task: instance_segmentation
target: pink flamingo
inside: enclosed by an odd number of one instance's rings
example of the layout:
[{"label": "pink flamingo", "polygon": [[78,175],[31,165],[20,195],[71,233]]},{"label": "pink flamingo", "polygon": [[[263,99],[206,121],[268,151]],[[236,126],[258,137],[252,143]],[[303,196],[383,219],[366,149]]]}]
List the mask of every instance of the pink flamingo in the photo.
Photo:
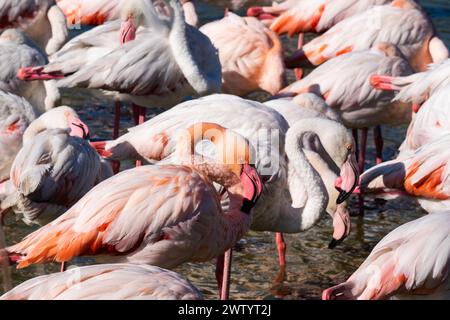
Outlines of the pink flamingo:
[{"label": "pink flamingo", "polygon": [[71,269],[64,272],[41,276],[24,282],[10,291],[1,296],[0,300],[136,300],[200,300],[204,297],[193,285],[177,273],[153,266],[129,264],[102,264]]},{"label": "pink flamingo", "polygon": [[242,96],[244,96],[255,91],[266,91],[273,95],[279,92],[284,86],[284,65],[283,48],[280,40],[276,34],[267,28],[255,18],[242,18],[232,13],[228,13],[223,19],[209,23],[201,27],[200,31],[207,35],[218,50],[220,59],[222,66],[222,92]]},{"label": "pink flamingo", "polygon": [[[70,25],[100,25],[106,22],[121,19],[121,8],[129,2],[129,0],[56,0],[57,5],[64,13],[67,19],[67,23]],[[181,4],[182,4],[185,17],[187,23],[193,26],[198,26],[198,17],[195,8],[194,2],[190,0],[180,0]],[[146,0],[157,5],[165,2],[162,0]]]},{"label": "pink flamingo", "polygon": [[[57,87],[95,89],[97,94],[99,89],[119,92],[113,94],[115,99],[130,101],[137,106],[149,107],[160,106],[171,106],[191,95],[204,95],[221,90],[221,66],[216,50],[208,38],[199,31],[185,23],[179,3],[171,0],[169,8],[170,18],[161,16],[151,4],[144,0],[128,1],[122,10],[124,21],[117,20],[105,25],[97,27],[71,40],[54,56],[51,63],[41,67],[24,68],[19,71],[18,77],[24,80],[36,80],[57,79]],[[137,124],[143,122],[145,117],[145,109],[137,107],[135,111],[135,120]],[[115,136],[118,135],[118,118],[121,109],[116,106],[116,121]]]},{"label": "pink flamingo", "polygon": [[279,34],[287,33],[292,36],[298,33],[309,33],[307,32],[321,33],[325,32],[339,22],[354,15],[365,11],[373,6],[387,4],[393,2],[393,0],[288,0],[278,4],[265,7],[252,7],[248,9],[247,16],[254,16],[261,20],[273,30]]},{"label": "pink flamingo", "polygon": [[[409,104],[396,101],[391,102],[395,95],[393,92],[376,90],[372,88],[370,80],[372,75],[380,72],[393,75],[408,75],[412,73],[411,67],[394,46],[382,43],[367,51],[354,52],[343,55],[326,62],[314,70],[305,78],[292,84],[280,92],[280,96],[286,95],[290,96],[310,92],[323,97],[329,106],[337,112],[346,126],[355,129],[363,129],[363,133],[360,146],[358,159],[360,172],[364,171],[367,136],[367,128],[377,126],[374,132],[376,151],[377,163],[381,163],[383,142],[379,125],[383,124],[394,125],[409,123],[412,112]],[[360,212],[363,213],[363,199],[360,195]],[[354,139],[357,140],[357,134]]]},{"label": "pink flamingo", "polygon": [[448,154],[446,151],[449,145],[449,135],[445,134],[426,144],[419,148],[410,155],[387,162],[370,169],[361,176],[360,189],[368,193],[373,192],[376,194],[379,192],[396,195],[410,196],[415,198],[426,211],[432,211],[441,210],[447,208],[450,202],[450,198],[448,168]]},{"label": "pink flamingo", "polygon": [[44,64],[48,62],[46,55],[40,49],[28,36],[18,29],[8,29],[0,34],[0,59],[2,62],[2,67],[0,70],[0,90],[6,91],[25,98],[30,104],[36,108],[38,112],[43,112],[57,106],[59,98],[59,93],[54,84],[50,82],[43,82],[27,83],[16,78],[16,74],[20,68],[28,66],[36,66]]},{"label": "pink flamingo", "polygon": [[371,81],[373,86],[380,90],[397,91],[398,93],[395,99],[406,102],[410,102],[414,104],[413,109],[417,113],[421,106],[433,93],[446,86],[450,85],[450,59],[446,59],[440,63],[433,64],[429,66],[428,70],[408,76],[402,77],[394,77],[387,75],[373,75]]},{"label": "pink flamingo", "polygon": [[54,0],[2,0],[2,4],[0,7],[0,33],[6,29],[15,28],[20,28],[38,44],[40,48],[50,55],[56,52],[66,41],[68,37],[68,32],[63,12],[56,5]]},{"label": "pink flamingo", "polygon": [[[347,236],[350,230],[349,215],[344,202],[351,194],[358,181],[358,171],[354,158],[354,140],[341,123],[327,119],[303,119],[297,115],[292,115],[292,129],[282,115],[275,107],[229,95],[220,94],[185,102],[155,117],[141,125],[130,129],[128,133],[114,141],[96,143],[95,145],[103,155],[115,160],[136,159],[152,162],[177,163],[172,156],[176,150],[177,132],[184,129],[197,122],[206,121],[213,121],[234,130],[249,140],[251,144],[258,147],[255,165],[265,184],[264,192],[253,211],[252,230],[291,233],[300,233],[315,226],[327,212],[333,219],[334,232],[331,247],[335,246]],[[280,233],[277,237],[282,274],[285,266],[285,245]],[[324,165],[330,158],[336,164]],[[339,190],[334,187],[337,180],[339,181]],[[300,109],[296,104],[290,109]],[[287,133],[291,142],[287,145]],[[272,101],[276,106],[281,102]],[[309,136],[314,143],[308,141]]]},{"label": "pink flamingo", "polygon": [[398,299],[450,299],[450,279],[448,271],[450,267],[450,215],[448,211],[431,214],[401,226],[390,233],[379,242],[369,256],[353,275],[346,282],[325,290],[322,296],[323,300],[345,299],[350,300],[357,299],[361,300]]},{"label": "pink flamingo", "polygon": [[0,158],[0,183],[8,179],[9,179],[10,171],[13,160],[22,146],[22,138],[26,129],[32,121],[36,118],[37,114],[35,110],[25,99],[12,94],[10,94],[0,90],[0,150],[2,150]]},{"label": "pink flamingo", "polygon": [[431,22],[417,4],[410,0],[395,0],[390,5],[376,6],[342,21],[334,26],[322,35],[305,44],[300,50],[286,60],[287,67],[302,67],[306,64],[319,65],[328,60],[348,52],[366,50],[372,47],[375,43],[382,42],[392,43],[397,46],[416,71],[424,71],[431,62],[438,63],[448,58],[448,50],[443,42],[438,38]]},{"label": "pink flamingo", "polygon": [[[64,262],[81,255],[100,255],[100,259],[111,261],[154,265],[166,268],[171,268],[188,261],[207,261],[221,254],[232,247],[248,230],[251,219],[250,212],[262,191],[262,184],[255,169],[250,164],[250,151],[248,141],[217,124],[201,123],[190,127],[180,135],[177,156],[184,165],[144,166],[122,172],[96,186],[62,216],[25,238],[22,242],[7,249],[11,259],[18,262],[18,269],[33,264],[53,261]],[[198,155],[193,149],[196,144],[206,138],[217,146],[220,162],[214,162]],[[223,211],[220,204],[220,197],[213,186],[213,181],[224,186],[230,202],[227,210]],[[221,297],[227,297],[222,292]]]}]

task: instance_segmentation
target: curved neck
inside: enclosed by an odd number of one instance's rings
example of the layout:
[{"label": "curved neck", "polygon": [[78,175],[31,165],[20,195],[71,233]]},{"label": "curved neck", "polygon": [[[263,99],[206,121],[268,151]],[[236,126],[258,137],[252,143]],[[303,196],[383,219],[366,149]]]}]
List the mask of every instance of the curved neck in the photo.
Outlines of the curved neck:
[{"label": "curved neck", "polygon": [[171,6],[173,9],[173,13],[172,26],[169,39],[173,55],[180,69],[188,82],[197,93],[203,95],[208,93],[211,91],[207,77],[202,72],[197,64],[189,44],[188,33],[188,27],[184,19],[182,8],[178,2],[171,1]]},{"label": "curved neck", "polygon": [[[318,223],[326,209],[329,200],[327,191],[322,181],[321,177],[306,157],[302,142],[304,133],[314,131],[307,128],[296,128],[300,130],[289,131],[286,140],[286,152],[289,159],[289,187],[292,203],[285,201],[283,210],[285,214],[291,217],[291,219],[284,219],[286,223],[286,228],[292,232],[297,232],[309,229]],[[300,199],[304,199],[304,203],[297,203]]]}]

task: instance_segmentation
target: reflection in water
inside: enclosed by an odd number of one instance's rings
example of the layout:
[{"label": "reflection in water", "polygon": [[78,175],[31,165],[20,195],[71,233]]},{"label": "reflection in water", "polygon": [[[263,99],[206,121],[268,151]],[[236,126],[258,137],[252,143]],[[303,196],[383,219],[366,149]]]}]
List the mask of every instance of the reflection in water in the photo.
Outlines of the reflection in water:
[{"label": "reflection in water", "polygon": [[[279,271],[277,253],[274,240],[275,234],[267,232],[262,233],[250,232],[236,247],[232,276],[231,295],[232,299],[272,299],[276,298],[293,299],[319,299],[323,289],[345,280],[361,263],[380,239],[399,225],[419,217],[425,213],[411,199],[402,199],[388,202],[366,200],[366,215],[362,218],[357,216],[352,219],[353,229],[351,235],[337,248],[333,250],[327,249],[332,232],[332,220],[327,217],[316,227],[302,234],[286,235],[285,239],[288,244],[287,255],[286,281],[282,284],[272,285]],[[113,105],[105,105],[97,101],[86,102],[81,94],[66,97],[64,103],[75,106],[80,115],[89,124],[94,139],[111,137],[113,124]],[[217,298],[217,290],[214,274],[214,261],[203,264],[187,264],[174,270],[189,278],[204,294],[206,298],[213,299]],[[450,3],[446,0],[420,1],[432,18],[446,44],[450,45]],[[385,158],[392,158],[405,135],[405,128],[384,128],[385,144]],[[13,279],[15,285],[41,274],[59,271],[59,265],[34,266],[21,271],[13,271]],[[15,243],[34,229],[21,224],[13,225],[13,218],[9,217],[5,230],[8,244]],[[223,14],[223,9],[209,5],[199,7],[200,14],[204,22],[220,18]],[[122,111],[121,129],[131,127],[133,123],[128,108],[123,106]],[[375,156],[371,137],[369,137],[368,159],[373,160]],[[81,258],[71,263],[80,265],[95,263],[92,259]],[[292,52],[296,41],[284,40],[288,51]],[[156,109],[147,111],[151,116],[164,111]],[[357,202],[352,198],[351,207],[357,213]],[[254,99],[263,100],[266,95],[253,95]],[[133,164],[129,163],[121,167],[128,168]],[[289,74],[289,80],[293,82],[293,75]]]}]

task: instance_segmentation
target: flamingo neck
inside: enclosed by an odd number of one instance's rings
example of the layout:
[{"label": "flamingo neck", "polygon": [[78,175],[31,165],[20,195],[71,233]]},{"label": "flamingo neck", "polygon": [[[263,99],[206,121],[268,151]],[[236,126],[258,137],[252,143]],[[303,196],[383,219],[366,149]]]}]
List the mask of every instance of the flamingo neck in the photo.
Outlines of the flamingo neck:
[{"label": "flamingo neck", "polygon": [[169,38],[173,55],[178,65],[188,82],[198,94],[203,95],[210,93],[214,91],[210,85],[207,77],[201,71],[194,58],[191,47],[189,45],[188,35],[190,26],[187,25],[184,19],[182,9],[178,3],[173,6],[173,17],[172,26]]},{"label": "flamingo neck", "polygon": [[[328,193],[319,174],[308,160],[303,149],[302,139],[304,134],[312,130],[297,127],[298,130],[288,132],[286,139],[286,152],[289,159],[290,173],[289,186],[292,202],[284,201],[283,206],[284,214],[288,215],[290,219],[283,219],[285,223],[284,232],[298,232],[306,230],[318,223],[327,207],[329,198]],[[297,201],[304,198],[303,203]]]}]

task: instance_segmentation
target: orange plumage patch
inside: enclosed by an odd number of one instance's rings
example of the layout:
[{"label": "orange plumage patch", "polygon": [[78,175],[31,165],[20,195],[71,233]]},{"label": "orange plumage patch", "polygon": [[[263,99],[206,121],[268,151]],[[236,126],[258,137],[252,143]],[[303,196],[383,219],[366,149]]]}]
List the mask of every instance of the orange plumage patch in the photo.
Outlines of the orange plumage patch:
[{"label": "orange plumage patch", "polygon": [[345,49],[339,50],[336,54],[336,56],[339,56],[350,52],[354,49],[353,48],[352,46],[348,46],[348,47],[343,48]]},{"label": "orange plumage patch", "polygon": [[314,15],[310,21],[311,30],[315,30],[325,10],[325,4],[322,4],[319,8],[317,12]]},{"label": "orange plumage patch", "polygon": [[408,168],[407,173],[405,180],[404,185],[405,190],[412,195],[419,196],[432,199],[443,200],[450,198],[449,196],[441,192],[442,184],[441,176],[445,169],[444,165],[435,170],[416,183],[414,185],[411,181],[413,175],[417,172],[420,167],[420,163],[416,163]]}]

